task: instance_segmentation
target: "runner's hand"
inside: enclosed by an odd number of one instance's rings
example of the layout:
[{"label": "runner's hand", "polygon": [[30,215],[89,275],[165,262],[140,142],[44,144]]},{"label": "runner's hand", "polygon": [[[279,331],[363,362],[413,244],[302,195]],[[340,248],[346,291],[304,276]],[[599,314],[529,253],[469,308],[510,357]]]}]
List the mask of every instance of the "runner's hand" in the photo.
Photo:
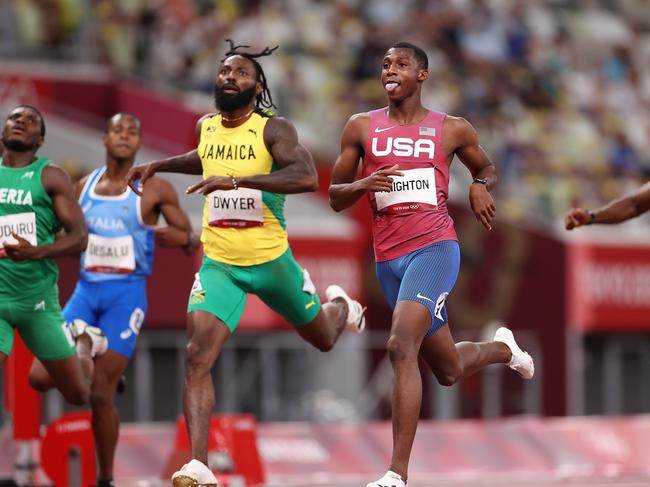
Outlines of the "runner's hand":
[{"label": "runner's hand", "polygon": [[235,189],[232,177],[218,176],[211,176],[187,188],[186,194],[197,193],[205,195],[217,190],[231,190]]},{"label": "runner's hand", "polygon": [[[153,163],[132,167],[128,172],[125,178],[126,185],[132,189],[136,194],[141,195],[145,182],[156,173],[156,169]],[[136,186],[135,182],[139,179],[139,184]]]},{"label": "runner's hand", "polygon": [[565,228],[568,230],[589,224],[591,220],[591,216],[587,212],[581,208],[572,208],[567,214],[565,218]]},{"label": "runner's hand", "polygon": [[389,176],[403,176],[402,172],[398,171],[398,166],[397,164],[392,167],[376,171],[369,176],[361,180],[364,189],[368,192],[388,192],[392,191],[392,187],[393,179]]},{"label": "runner's hand", "polygon": [[17,261],[33,260],[38,258],[39,247],[33,245],[24,238],[13,232],[12,235],[17,242],[16,244],[4,243],[4,250],[7,257],[12,260]]},{"label": "runner's hand", "polygon": [[471,208],[478,222],[479,222],[488,230],[492,230],[491,223],[496,214],[496,208],[492,196],[484,184],[471,184],[470,187],[469,199]]}]

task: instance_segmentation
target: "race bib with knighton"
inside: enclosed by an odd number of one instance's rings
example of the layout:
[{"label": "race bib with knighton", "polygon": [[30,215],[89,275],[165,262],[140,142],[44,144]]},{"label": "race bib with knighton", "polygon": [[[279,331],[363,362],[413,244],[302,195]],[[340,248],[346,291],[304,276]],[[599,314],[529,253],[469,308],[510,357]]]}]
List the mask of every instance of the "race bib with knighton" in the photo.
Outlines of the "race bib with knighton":
[{"label": "race bib with knighton", "polygon": [[105,237],[90,233],[88,243],[85,255],[85,261],[84,266],[87,271],[102,273],[115,273],[124,274],[133,272],[135,269],[135,258],[133,237],[129,235],[118,237]]},{"label": "race bib with knighton", "polygon": [[0,257],[5,257],[4,243],[13,244],[19,243],[12,235],[12,232],[26,239],[32,245],[37,245],[36,216],[34,212],[25,212],[22,213],[0,216]]},{"label": "race bib with knighton", "polygon": [[435,178],[435,168],[420,168],[418,169],[406,170],[402,171],[404,176],[391,176],[393,183],[391,192],[374,192],[375,196],[377,211],[390,214],[396,214],[414,212],[433,209],[438,206]]},{"label": "race bib with knighton", "polygon": [[260,190],[245,188],[240,188],[236,190],[218,190],[207,195],[209,211],[208,215],[209,219],[209,225],[219,227],[249,227],[262,226],[264,222],[264,216],[262,202],[262,193]]}]

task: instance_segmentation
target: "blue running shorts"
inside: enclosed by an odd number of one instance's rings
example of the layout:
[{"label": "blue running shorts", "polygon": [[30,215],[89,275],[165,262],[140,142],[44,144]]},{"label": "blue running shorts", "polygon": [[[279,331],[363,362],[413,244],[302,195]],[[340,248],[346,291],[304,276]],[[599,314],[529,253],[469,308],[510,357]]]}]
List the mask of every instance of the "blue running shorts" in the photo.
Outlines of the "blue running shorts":
[{"label": "blue running shorts", "polygon": [[81,319],[90,325],[99,327],[108,338],[108,350],[119,353],[130,359],[134,351],[137,338],[144,320],[147,309],[146,280],[141,278],[136,280],[127,280],[91,282],[79,280],[73,294],[63,309],[64,318],[66,322],[71,322],[76,319]]},{"label": "blue running shorts", "polygon": [[432,324],[426,335],[430,336],[448,321],[447,311],[445,305],[445,301],[456,281],[460,266],[460,250],[458,242],[454,240],[447,240],[438,242],[398,258],[376,263],[376,273],[385,296],[390,306],[393,310],[398,302],[406,300],[418,302],[426,306],[432,316]]}]

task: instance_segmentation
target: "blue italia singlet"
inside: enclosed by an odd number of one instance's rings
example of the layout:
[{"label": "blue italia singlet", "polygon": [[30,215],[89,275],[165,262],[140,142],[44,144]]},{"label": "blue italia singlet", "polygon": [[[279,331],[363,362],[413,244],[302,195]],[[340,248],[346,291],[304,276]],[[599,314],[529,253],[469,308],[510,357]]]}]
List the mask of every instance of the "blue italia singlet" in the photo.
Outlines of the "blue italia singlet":
[{"label": "blue italia singlet", "polygon": [[88,247],[81,257],[81,279],[91,282],[141,279],[151,274],[153,261],[154,245],[154,230],[146,226],[142,220],[141,207],[141,198],[129,189],[120,195],[114,196],[99,195],[95,191],[96,184],[107,169],[104,167],[94,170],[83,189],[79,200],[89,231]]}]

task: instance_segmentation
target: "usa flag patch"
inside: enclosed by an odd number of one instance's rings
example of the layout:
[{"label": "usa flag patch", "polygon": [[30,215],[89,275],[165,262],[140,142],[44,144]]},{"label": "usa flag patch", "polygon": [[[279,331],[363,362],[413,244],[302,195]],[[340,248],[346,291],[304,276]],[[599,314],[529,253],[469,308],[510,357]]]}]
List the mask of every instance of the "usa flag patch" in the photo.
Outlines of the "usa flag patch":
[{"label": "usa flag patch", "polygon": [[429,127],[419,127],[419,135],[431,136],[435,136],[436,132],[435,128]]}]

